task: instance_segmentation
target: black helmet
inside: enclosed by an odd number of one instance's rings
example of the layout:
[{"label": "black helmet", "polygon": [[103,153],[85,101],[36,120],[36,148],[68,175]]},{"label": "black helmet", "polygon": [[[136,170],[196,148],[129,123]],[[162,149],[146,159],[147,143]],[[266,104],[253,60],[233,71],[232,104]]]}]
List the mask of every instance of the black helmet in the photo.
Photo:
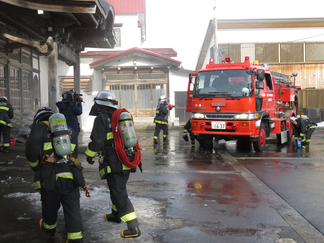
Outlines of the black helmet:
[{"label": "black helmet", "polygon": [[34,123],[37,123],[41,121],[46,120],[53,114],[52,109],[51,107],[43,107],[39,109],[36,113],[34,117]]},{"label": "black helmet", "polygon": [[112,91],[104,90],[100,90],[97,95],[94,99],[95,103],[100,104],[98,105],[108,106],[117,109],[118,102],[115,95]]}]

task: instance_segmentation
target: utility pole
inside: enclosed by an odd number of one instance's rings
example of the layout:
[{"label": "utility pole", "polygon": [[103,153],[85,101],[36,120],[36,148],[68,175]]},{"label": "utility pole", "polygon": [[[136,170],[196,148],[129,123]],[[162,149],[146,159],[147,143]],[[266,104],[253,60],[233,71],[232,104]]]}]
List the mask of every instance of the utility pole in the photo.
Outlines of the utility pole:
[{"label": "utility pole", "polygon": [[218,40],[218,32],[217,21],[216,4],[216,0],[214,0],[213,11],[213,13],[214,17],[213,15],[214,31],[214,63],[219,63],[219,57]]}]

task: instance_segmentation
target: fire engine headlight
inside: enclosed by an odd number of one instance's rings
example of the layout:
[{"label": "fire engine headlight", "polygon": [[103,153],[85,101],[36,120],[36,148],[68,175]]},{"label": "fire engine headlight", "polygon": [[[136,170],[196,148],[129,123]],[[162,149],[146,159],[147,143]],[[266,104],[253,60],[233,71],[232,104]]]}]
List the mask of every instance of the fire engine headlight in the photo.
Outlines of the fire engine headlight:
[{"label": "fire engine headlight", "polygon": [[193,119],[204,119],[205,117],[206,116],[202,113],[194,113],[192,116]]},{"label": "fire engine headlight", "polygon": [[240,120],[251,120],[258,119],[259,115],[258,113],[240,113],[242,114],[237,114],[235,115],[235,119]]}]

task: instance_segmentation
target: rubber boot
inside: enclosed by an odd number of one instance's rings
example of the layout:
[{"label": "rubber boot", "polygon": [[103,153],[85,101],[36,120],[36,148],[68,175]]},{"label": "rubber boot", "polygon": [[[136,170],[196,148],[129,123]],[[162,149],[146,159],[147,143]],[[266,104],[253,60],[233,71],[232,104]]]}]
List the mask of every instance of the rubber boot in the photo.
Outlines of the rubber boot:
[{"label": "rubber boot", "polygon": [[168,144],[169,142],[170,141],[166,138],[163,138],[163,142],[164,144]]},{"label": "rubber boot", "polygon": [[122,230],[121,232],[121,236],[124,238],[135,238],[140,236],[141,234],[141,232],[137,226],[136,227],[127,229],[128,230]]},{"label": "rubber boot", "polygon": [[47,229],[44,227],[44,223],[42,218],[39,223],[40,227],[43,231],[45,231],[48,236],[53,237],[55,233],[55,228],[53,229]]},{"label": "rubber boot", "polygon": [[9,153],[9,148],[8,147],[4,147],[3,150],[4,153]]},{"label": "rubber boot", "polygon": [[111,222],[120,223],[121,221],[121,219],[115,216],[111,213],[112,214],[106,214],[103,216],[105,220]]},{"label": "rubber boot", "polygon": [[158,144],[158,142],[155,138],[153,141],[153,144]]}]

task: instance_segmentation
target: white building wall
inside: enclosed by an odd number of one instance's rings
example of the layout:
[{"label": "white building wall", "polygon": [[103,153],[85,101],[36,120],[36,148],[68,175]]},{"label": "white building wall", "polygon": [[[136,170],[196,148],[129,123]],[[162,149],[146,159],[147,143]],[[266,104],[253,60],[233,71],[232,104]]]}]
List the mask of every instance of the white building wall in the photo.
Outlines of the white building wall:
[{"label": "white building wall", "polygon": [[115,23],[123,23],[122,27],[120,27],[121,31],[121,47],[115,47],[114,50],[125,50],[134,47],[142,47],[141,34],[141,30],[138,26],[138,18],[137,14],[119,14],[115,16]]},{"label": "white building wall", "polygon": [[103,83],[102,82],[102,74],[101,70],[93,70],[93,93],[91,94],[95,95],[101,90],[102,90]]},{"label": "white building wall", "polygon": [[[40,71],[41,69],[39,80],[40,78],[40,85],[41,95],[39,107],[46,106],[50,105],[49,104],[48,99],[48,60],[46,57],[40,56]],[[57,65],[57,69],[56,88],[57,86],[56,99],[57,101],[61,100],[61,95],[59,92],[59,84],[60,76],[73,76],[73,66],[71,67],[69,66],[65,63],[61,61],[58,61]]]},{"label": "white building wall", "polygon": [[[187,91],[188,84],[189,70],[188,73],[185,73],[177,71],[172,71],[170,68],[169,77],[169,89],[170,97],[167,97],[170,99],[168,99],[170,104],[175,105],[175,92],[182,91]],[[172,122],[174,121],[175,113],[175,109],[172,109],[169,116],[171,120],[169,121]]]}]

